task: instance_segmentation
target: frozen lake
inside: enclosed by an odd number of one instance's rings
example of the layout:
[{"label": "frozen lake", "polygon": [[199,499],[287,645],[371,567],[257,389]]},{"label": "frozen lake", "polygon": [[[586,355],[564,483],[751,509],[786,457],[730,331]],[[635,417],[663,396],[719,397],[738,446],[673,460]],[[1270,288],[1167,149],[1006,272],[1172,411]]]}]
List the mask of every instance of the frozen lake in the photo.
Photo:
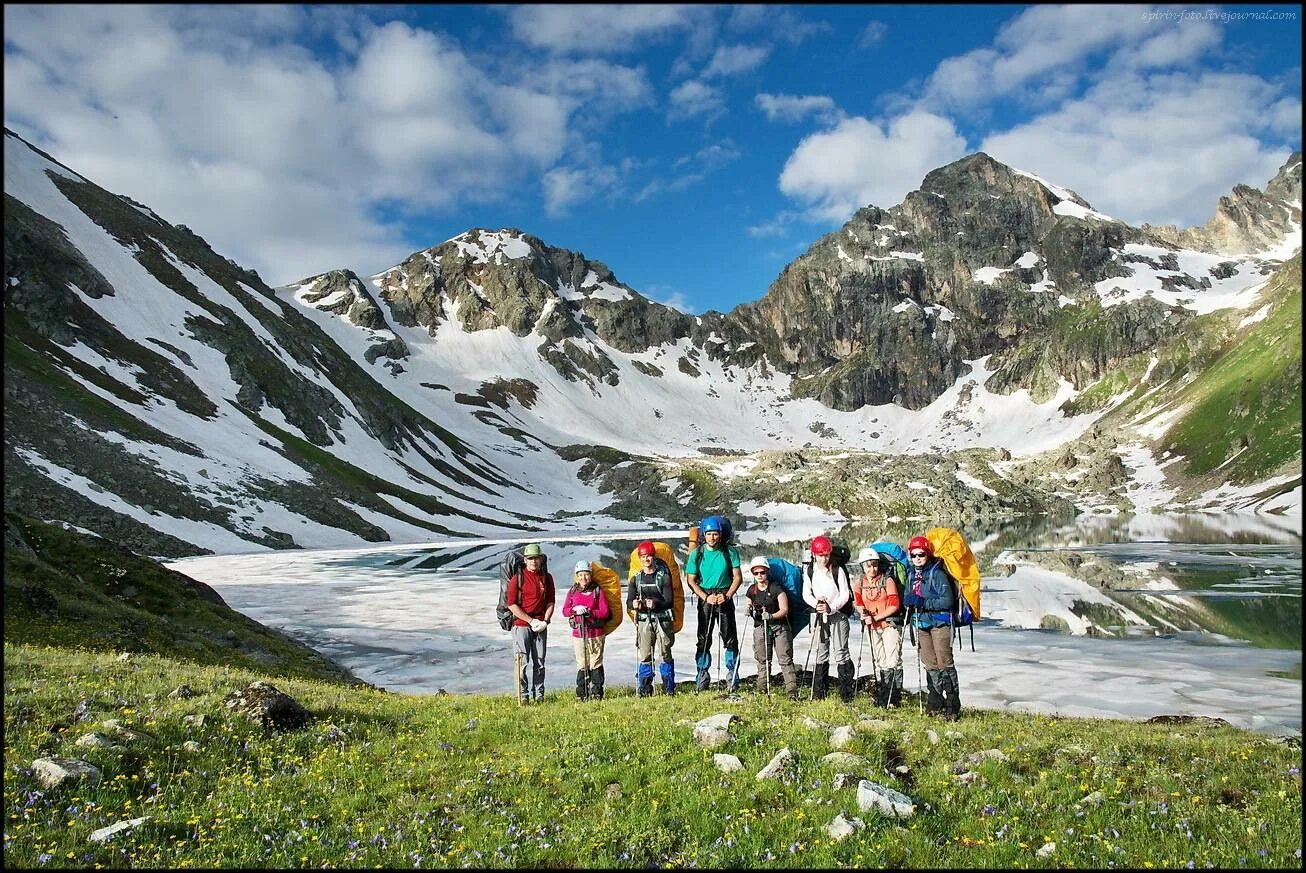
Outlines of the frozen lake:
[{"label": "frozen lake", "polygon": [[[1163,714],[1211,715],[1252,730],[1280,734],[1301,734],[1301,521],[1253,516],[1147,516],[1130,519],[1086,518],[1058,526],[1026,519],[987,530],[965,529],[983,568],[982,621],[956,654],[964,706],[1069,715],[1140,719]],[[214,587],[232,607],[266,625],[279,628],[347,666],[364,680],[400,693],[513,691],[511,641],[494,620],[498,563],[507,550],[529,540],[543,543],[563,601],[573,563],[592,559],[625,572],[630,550],[642,539],[663,539],[683,554],[684,532],[629,531],[530,539],[465,541],[344,551],[299,551],[191,558],[168,565]],[[634,626],[625,621],[609,637],[605,655],[609,687],[634,686]],[[550,631],[547,688],[569,691],[575,675],[568,628],[558,615]],[[760,553],[795,559],[801,542],[763,539],[777,530],[739,532],[741,558]],[[674,646],[678,682],[693,679],[694,614],[688,597],[685,625]],[[883,536],[905,542],[905,533],[848,528],[842,533],[853,549]],[[741,593],[735,603],[741,622],[742,676],[755,673]],[[918,687],[915,651],[904,645],[904,673],[908,692]],[[809,637],[803,632],[794,646],[797,662],[806,657]],[[860,669],[871,670],[869,650]]]}]

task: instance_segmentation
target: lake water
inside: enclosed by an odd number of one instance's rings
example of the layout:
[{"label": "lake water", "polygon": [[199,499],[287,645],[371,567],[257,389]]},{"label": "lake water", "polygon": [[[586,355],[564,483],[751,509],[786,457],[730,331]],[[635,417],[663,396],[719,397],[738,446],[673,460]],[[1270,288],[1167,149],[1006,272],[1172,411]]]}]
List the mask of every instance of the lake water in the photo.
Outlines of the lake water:
[{"label": "lake water", "polygon": [[[1226,515],[1152,516],[1065,519],[1022,519],[963,531],[977,553],[984,576],[980,622],[956,654],[963,706],[1070,715],[1140,719],[1163,714],[1210,715],[1259,732],[1301,734],[1301,519]],[[400,693],[512,692],[511,641],[494,620],[498,563],[508,550],[527,540],[520,538],[336,551],[297,551],[184,559],[169,566],[213,586],[232,607],[266,625],[281,629],[352,669],[361,679]],[[663,539],[683,554],[684,532],[628,531],[541,538],[557,583],[560,607],[573,563],[580,559],[601,561],[624,576],[630,552],[641,539]],[[634,628],[625,621],[608,638],[605,658],[609,687],[634,685]],[[576,676],[568,629],[559,615],[550,630],[547,688],[568,692]],[[762,529],[737,532],[743,561],[759,553],[796,560],[801,548],[793,530]],[[692,680],[695,621],[690,597],[684,626],[674,645],[678,681]],[[852,526],[839,532],[853,549],[883,537],[903,542],[918,529]],[[741,626],[742,676],[752,676],[751,631],[744,630],[742,593],[735,603]],[[917,688],[919,667],[913,650],[903,647],[907,691]],[[801,633],[795,644],[796,661],[808,655],[808,634]],[[869,651],[859,669],[870,670]]]}]

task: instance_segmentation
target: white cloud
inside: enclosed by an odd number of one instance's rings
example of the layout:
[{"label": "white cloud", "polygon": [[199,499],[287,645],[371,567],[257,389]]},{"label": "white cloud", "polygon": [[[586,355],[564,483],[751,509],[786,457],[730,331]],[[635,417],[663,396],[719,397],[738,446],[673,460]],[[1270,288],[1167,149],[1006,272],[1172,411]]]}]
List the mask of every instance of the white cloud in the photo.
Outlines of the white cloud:
[{"label": "white cloud", "polygon": [[704,148],[695,153],[679,157],[672,165],[672,172],[666,176],[655,178],[646,184],[634,198],[636,202],[641,202],[665,191],[676,191],[685,190],[701,182],[710,174],[732,163],[740,157],[740,153],[733,141],[727,139]]},{"label": "white cloud", "polygon": [[965,142],[949,119],[919,110],[892,119],[884,126],[860,117],[845,118],[830,130],[809,135],[802,140],[786,162],[778,187],[787,195],[806,204],[811,217],[829,222],[847,219],[856,209],[872,204],[886,207],[898,203],[906,193],[917,188],[926,173],[965,154]]},{"label": "white cloud", "polygon": [[883,22],[876,20],[872,20],[867,23],[858,40],[858,46],[861,48],[868,48],[881,42],[887,34],[888,30],[888,26]]},{"label": "white cloud", "polygon": [[712,10],[691,5],[666,5],[578,4],[574,5],[525,5],[509,7],[505,10],[514,36],[527,44],[560,53],[591,54],[617,53],[642,46],[651,40],[663,39],[680,31],[691,30]]},{"label": "white cloud", "polygon": [[548,171],[542,178],[547,213],[554,217],[565,215],[573,205],[596,197],[605,192],[612,190],[620,181],[620,174],[616,168],[606,165],[592,165],[583,167],[557,167]]},{"label": "white cloud", "polygon": [[[1101,81],[1080,97],[1014,128],[987,136],[980,148],[995,158],[1076,190],[1098,209],[1129,222],[1200,224],[1213,215],[1217,200],[1239,182],[1261,187],[1274,175],[1291,148],[1272,144],[1281,129],[1283,114],[1297,119],[1294,142],[1300,142],[1301,99],[1280,97],[1278,87],[1253,75],[1224,73],[1184,74],[1148,74],[1130,71]],[[1269,134],[1269,145],[1257,134]]]},{"label": "white cloud", "polygon": [[761,46],[736,45],[734,46],[721,46],[716,49],[710,62],[701,77],[705,79],[721,76],[728,76],[752,70],[759,66],[769,53],[769,48]]},{"label": "white cloud", "polygon": [[829,124],[838,120],[844,115],[830,97],[812,95],[804,96],[780,94],[760,93],[755,96],[755,103],[765,114],[770,121],[799,122],[810,116],[814,117],[818,123]]},{"label": "white cloud", "polygon": [[681,290],[665,286],[653,285],[648,289],[641,292],[645,297],[685,314],[694,314],[695,310],[687,295]]},{"label": "white cloud", "polygon": [[724,109],[724,97],[720,89],[698,80],[689,80],[674,88],[669,95],[670,102],[669,119],[673,120],[701,115],[713,115]]},{"label": "white cloud", "polygon": [[[644,70],[592,59],[485,66],[469,58],[454,40],[401,22],[377,23],[367,11],[331,11],[324,7],[93,7],[8,5],[5,13],[5,121],[24,137],[103,186],[146,203],[171,222],[188,224],[220,251],[278,284],[341,265],[370,273],[435,240],[407,241],[400,223],[378,220],[381,209],[412,217],[505,197],[567,156],[571,162],[602,129],[594,118],[650,104],[653,96]],[[551,211],[564,210],[609,175],[600,169],[577,179],[562,169],[541,188]],[[343,50],[329,61],[315,57],[308,44],[326,37]],[[665,13],[636,13],[647,22]]]}]

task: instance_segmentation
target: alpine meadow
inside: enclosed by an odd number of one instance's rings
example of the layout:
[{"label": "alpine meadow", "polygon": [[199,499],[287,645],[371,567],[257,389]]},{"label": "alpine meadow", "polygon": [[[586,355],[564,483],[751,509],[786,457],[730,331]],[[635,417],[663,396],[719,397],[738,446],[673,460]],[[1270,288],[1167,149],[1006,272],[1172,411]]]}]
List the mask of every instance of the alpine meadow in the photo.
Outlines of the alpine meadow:
[{"label": "alpine meadow", "polygon": [[13,868],[1302,868],[1301,640],[1302,350],[1300,8],[806,6],[50,7],[6,6],[4,184],[4,855]]}]

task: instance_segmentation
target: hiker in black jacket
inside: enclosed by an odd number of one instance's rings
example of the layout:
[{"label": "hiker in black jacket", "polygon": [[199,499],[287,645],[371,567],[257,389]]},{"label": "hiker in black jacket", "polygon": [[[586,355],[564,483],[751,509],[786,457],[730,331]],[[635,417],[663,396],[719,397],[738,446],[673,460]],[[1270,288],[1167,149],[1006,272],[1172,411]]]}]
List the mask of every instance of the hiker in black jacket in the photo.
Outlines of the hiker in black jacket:
[{"label": "hiker in black jacket", "polygon": [[654,644],[656,640],[660,676],[665,694],[675,694],[675,680],[672,647],[674,640],[674,590],[670,570],[665,562],[657,556],[653,543],[646,541],[639,544],[636,550],[642,566],[629,577],[626,604],[628,612],[636,617],[636,640],[640,661],[637,667],[637,697],[652,695]]}]

